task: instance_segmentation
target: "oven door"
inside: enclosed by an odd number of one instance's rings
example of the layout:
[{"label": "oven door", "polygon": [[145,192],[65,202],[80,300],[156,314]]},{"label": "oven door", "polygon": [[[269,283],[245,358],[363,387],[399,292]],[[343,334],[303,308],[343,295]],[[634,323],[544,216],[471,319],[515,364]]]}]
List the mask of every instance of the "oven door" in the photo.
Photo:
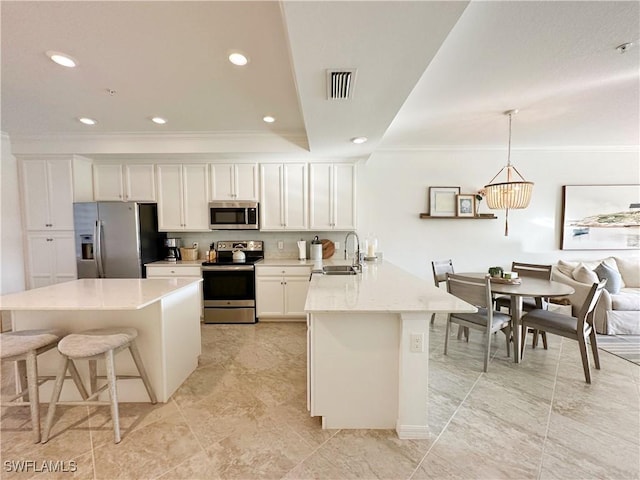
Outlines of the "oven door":
[{"label": "oven door", "polygon": [[255,274],[253,265],[228,265],[223,266],[202,267],[203,284],[204,318],[205,323],[255,323]]}]

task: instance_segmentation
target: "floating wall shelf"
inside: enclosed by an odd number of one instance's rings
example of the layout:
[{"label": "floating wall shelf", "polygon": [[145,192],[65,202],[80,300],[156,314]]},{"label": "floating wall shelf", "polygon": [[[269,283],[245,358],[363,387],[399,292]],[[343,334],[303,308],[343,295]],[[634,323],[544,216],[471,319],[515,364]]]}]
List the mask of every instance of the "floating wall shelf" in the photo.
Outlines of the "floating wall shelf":
[{"label": "floating wall shelf", "polygon": [[420,213],[419,215],[421,219],[445,219],[468,220],[482,220],[497,219],[498,217],[494,215],[486,216],[432,216],[427,213]]}]

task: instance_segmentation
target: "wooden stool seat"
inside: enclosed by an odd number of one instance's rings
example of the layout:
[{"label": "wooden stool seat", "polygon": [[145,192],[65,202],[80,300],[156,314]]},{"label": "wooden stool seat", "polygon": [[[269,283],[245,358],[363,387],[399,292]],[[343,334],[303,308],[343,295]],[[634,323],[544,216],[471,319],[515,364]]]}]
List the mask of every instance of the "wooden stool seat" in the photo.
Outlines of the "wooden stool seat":
[{"label": "wooden stool seat", "polygon": [[[95,329],[72,334],[65,337],[58,343],[58,350],[63,358],[58,373],[48,412],[43,435],[43,443],[47,443],[57,404],[74,405],[109,405],[111,409],[115,443],[119,443],[121,439],[120,435],[117,390],[117,378],[140,378],[143,382],[152,404],[158,403],[154,393],[135,342],[138,333],[135,328],[125,327],[110,327],[112,328]],[[79,388],[84,401],[78,402],[60,402],[59,399],[67,369],[75,371],[74,360],[89,360],[89,367],[91,396],[83,395],[84,387]],[[139,374],[138,376],[117,376],[115,370],[114,355],[125,349],[129,349]],[[97,361],[100,357],[105,359],[106,375],[107,383],[97,389]],[[109,401],[97,401],[99,394],[105,390],[109,392]]]}]

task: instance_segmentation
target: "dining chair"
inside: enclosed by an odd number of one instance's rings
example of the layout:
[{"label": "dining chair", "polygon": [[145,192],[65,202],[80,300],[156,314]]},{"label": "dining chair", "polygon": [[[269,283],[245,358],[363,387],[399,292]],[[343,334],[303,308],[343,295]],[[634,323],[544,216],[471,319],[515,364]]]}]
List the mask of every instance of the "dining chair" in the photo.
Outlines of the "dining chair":
[{"label": "dining chair", "polygon": [[[536,278],[551,281],[552,265],[531,264],[518,262],[512,262],[511,272],[517,272],[519,276],[525,277]],[[537,297],[524,297],[522,300],[522,311],[527,312],[536,309],[541,308],[548,309],[548,299]],[[500,310],[506,307],[510,313],[511,301],[509,296],[498,296],[495,300],[495,309]],[[544,349],[548,348],[547,336],[545,332],[540,332],[532,330],[533,334],[532,347],[535,348],[538,343],[538,339],[539,333],[542,339]]]},{"label": "dining chair", "polygon": [[600,369],[596,332],[593,323],[593,313],[606,283],[606,278],[600,282],[593,284],[588,295],[577,316],[573,317],[569,315],[543,309],[535,309],[524,315],[521,319],[523,340],[520,354],[522,359],[524,354],[524,338],[527,327],[551,333],[578,341],[586,383],[591,383],[591,377],[590,366],[587,351],[587,336],[590,342],[596,369]]},{"label": "dining chair", "polygon": [[[434,282],[436,288],[440,288],[442,283],[446,283],[447,277],[447,273],[455,273],[452,261],[453,260],[450,259],[446,260],[437,260],[431,262]],[[469,330],[466,328],[459,328],[457,339],[460,339],[463,333],[464,333],[467,342],[469,338]],[[436,314],[432,313],[430,322],[433,326]]]},{"label": "dining chair", "polygon": [[507,356],[510,356],[510,345],[512,330],[511,316],[494,310],[489,275],[483,278],[469,277],[448,273],[447,278],[447,289],[449,293],[477,307],[478,311],[474,313],[448,313],[446,328],[444,350],[444,354],[447,354],[451,323],[456,323],[460,326],[485,332],[484,372],[487,372],[491,345],[492,334],[500,330],[504,332],[506,337]]}]

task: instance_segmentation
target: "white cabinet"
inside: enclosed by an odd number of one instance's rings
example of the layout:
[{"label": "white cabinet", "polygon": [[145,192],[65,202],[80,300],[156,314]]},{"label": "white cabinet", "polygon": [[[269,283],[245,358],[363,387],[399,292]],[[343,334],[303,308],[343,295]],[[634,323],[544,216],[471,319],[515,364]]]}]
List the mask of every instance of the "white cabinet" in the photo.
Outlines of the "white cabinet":
[{"label": "white cabinet", "polygon": [[308,230],[308,186],[307,165],[302,163],[293,163],[291,164],[262,164],[260,176],[261,184],[260,190],[261,196],[260,212],[261,222],[261,230]]},{"label": "white cabinet", "polygon": [[185,265],[177,263],[174,265],[169,266],[165,264],[161,265],[146,265],[146,272],[147,278],[174,278],[187,277],[200,278],[202,275],[200,266],[190,265]]},{"label": "white cabinet", "polygon": [[278,318],[287,319],[296,318],[303,319],[306,315],[304,309],[311,271],[309,266],[290,266],[284,267],[256,266],[256,297],[257,317],[261,319]]},{"label": "white cabinet", "polygon": [[73,230],[73,186],[72,159],[26,159],[21,161],[20,165],[25,226],[25,230],[44,230],[48,231]]},{"label": "white cabinet", "polygon": [[310,230],[355,230],[356,226],[356,166],[352,164],[310,164],[309,176],[310,194],[309,192]]},{"label": "white cabinet", "polygon": [[258,169],[257,164],[210,164],[211,188],[211,200],[258,200]]},{"label": "white cabinet", "polygon": [[156,202],[156,197],[155,187],[154,164],[129,165],[111,164],[94,165],[93,171],[94,193],[95,201],[137,201]]},{"label": "white cabinet", "polygon": [[159,231],[209,231],[208,204],[208,180],[206,164],[185,164],[181,165],[157,165]]},{"label": "white cabinet", "polygon": [[72,232],[41,232],[37,233],[28,233],[27,238],[28,288],[36,288],[62,282],[73,280],[77,278],[74,236]]}]

